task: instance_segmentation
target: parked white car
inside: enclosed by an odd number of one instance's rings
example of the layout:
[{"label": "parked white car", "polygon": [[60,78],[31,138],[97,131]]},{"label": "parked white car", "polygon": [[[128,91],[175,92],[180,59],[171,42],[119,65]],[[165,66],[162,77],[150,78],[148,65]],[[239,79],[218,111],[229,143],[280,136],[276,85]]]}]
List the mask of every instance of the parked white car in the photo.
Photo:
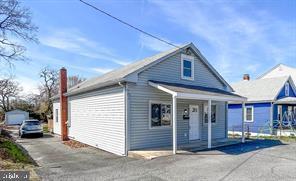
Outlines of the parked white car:
[{"label": "parked white car", "polygon": [[38,120],[32,119],[30,120],[24,120],[21,125],[19,129],[19,136],[22,137],[26,135],[37,134],[41,136],[43,136],[43,129],[40,121]]}]

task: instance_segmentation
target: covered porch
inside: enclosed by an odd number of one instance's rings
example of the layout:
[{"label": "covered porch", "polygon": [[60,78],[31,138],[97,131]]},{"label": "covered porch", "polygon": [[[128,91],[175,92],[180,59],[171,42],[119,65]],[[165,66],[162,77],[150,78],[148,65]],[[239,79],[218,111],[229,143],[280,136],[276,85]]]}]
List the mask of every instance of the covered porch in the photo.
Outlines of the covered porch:
[{"label": "covered porch", "polygon": [[282,135],[283,130],[287,130],[288,132],[287,136],[288,135],[290,135],[289,130],[292,131],[292,134],[295,134],[296,122],[296,97],[284,97],[286,98],[278,99],[278,100],[274,102],[275,109],[274,114],[273,128],[276,129],[277,133],[277,135]]},{"label": "covered porch", "polygon": [[[232,101],[241,102],[244,108],[246,99],[246,98],[237,95],[229,92],[214,88],[180,84],[155,81],[149,81],[149,85],[155,88],[171,95],[172,97],[172,142],[171,147],[167,147],[161,149],[163,153],[168,152],[172,154],[180,153],[186,151],[195,149],[196,151],[204,149],[210,149],[214,147],[221,146],[228,144],[233,144],[233,141],[237,143],[238,140],[231,140],[227,139],[227,134],[224,139],[213,139],[212,125],[212,118],[216,116],[212,114],[212,106],[213,102],[225,102],[226,104],[225,113],[226,117],[225,121],[227,124],[227,102]],[[180,110],[178,110],[178,103],[185,100],[192,101],[201,101],[207,104],[206,110],[207,114],[205,116],[205,120],[211,120],[206,122],[207,126],[207,134],[205,139],[201,138],[195,141],[190,141],[185,144],[178,144],[177,139],[178,134],[177,131],[177,117]],[[188,111],[188,118],[193,116],[194,105],[191,111],[191,107],[189,107],[190,111]],[[245,142],[244,133],[243,132],[240,142]],[[150,149],[142,150],[147,152],[147,150],[153,151],[157,151],[157,147],[156,149]],[[244,122],[242,119],[242,130],[244,130]],[[130,153],[135,153],[141,150],[134,150]],[[227,125],[224,129],[224,131],[227,132]],[[243,108],[242,114],[245,115]]]}]

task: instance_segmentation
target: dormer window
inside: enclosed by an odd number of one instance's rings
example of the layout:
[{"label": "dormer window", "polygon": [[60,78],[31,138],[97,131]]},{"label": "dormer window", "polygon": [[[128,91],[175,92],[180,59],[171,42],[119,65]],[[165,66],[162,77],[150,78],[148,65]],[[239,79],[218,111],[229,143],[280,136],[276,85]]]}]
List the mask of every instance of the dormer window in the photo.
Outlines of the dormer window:
[{"label": "dormer window", "polygon": [[289,83],[287,81],[285,84],[285,96],[289,96]]},{"label": "dormer window", "polygon": [[194,80],[194,57],[182,54],[181,57],[181,78],[183,79],[190,80]]}]

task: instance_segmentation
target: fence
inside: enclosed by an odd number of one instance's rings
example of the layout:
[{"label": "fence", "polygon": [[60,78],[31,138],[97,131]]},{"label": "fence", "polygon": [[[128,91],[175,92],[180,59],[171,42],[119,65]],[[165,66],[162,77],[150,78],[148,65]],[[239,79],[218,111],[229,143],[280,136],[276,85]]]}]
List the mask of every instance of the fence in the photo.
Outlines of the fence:
[{"label": "fence", "polygon": [[[247,138],[254,137],[275,136],[275,137],[280,136],[295,136],[296,134],[296,120],[294,119],[283,119],[282,121],[278,120],[274,120],[272,124],[271,125],[269,121],[266,121],[263,125],[259,126],[254,125],[247,123],[245,123],[244,127],[245,137]],[[231,138],[241,138],[242,134],[242,125],[234,125],[229,127],[228,128],[228,137]]]}]

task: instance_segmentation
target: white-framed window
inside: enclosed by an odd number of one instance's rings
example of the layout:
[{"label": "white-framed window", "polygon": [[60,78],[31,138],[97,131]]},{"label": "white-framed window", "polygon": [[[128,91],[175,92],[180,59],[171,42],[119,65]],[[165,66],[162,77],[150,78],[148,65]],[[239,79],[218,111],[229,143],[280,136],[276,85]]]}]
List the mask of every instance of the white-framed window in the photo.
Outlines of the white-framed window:
[{"label": "white-framed window", "polygon": [[246,106],[245,109],[245,113],[244,117],[246,118],[244,118],[245,122],[253,122],[254,120],[254,107],[252,106]]},{"label": "white-framed window", "polygon": [[59,113],[58,109],[55,109],[55,121],[58,122]]},{"label": "white-framed window", "polygon": [[190,80],[194,80],[194,57],[192,56],[190,56],[182,54],[181,57],[181,78],[183,79]]},{"label": "white-framed window", "polygon": [[172,107],[171,103],[167,103],[156,101],[149,101],[149,128],[154,128],[167,127],[171,126],[172,122]]},{"label": "white-framed window", "polygon": [[289,83],[287,81],[285,84],[285,96],[289,96]]},{"label": "white-framed window", "polygon": [[[217,115],[217,105],[213,104],[211,106],[211,123],[216,123]],[[208,122],[208,104],[204,104],[204,123],[207,124]]]}]

